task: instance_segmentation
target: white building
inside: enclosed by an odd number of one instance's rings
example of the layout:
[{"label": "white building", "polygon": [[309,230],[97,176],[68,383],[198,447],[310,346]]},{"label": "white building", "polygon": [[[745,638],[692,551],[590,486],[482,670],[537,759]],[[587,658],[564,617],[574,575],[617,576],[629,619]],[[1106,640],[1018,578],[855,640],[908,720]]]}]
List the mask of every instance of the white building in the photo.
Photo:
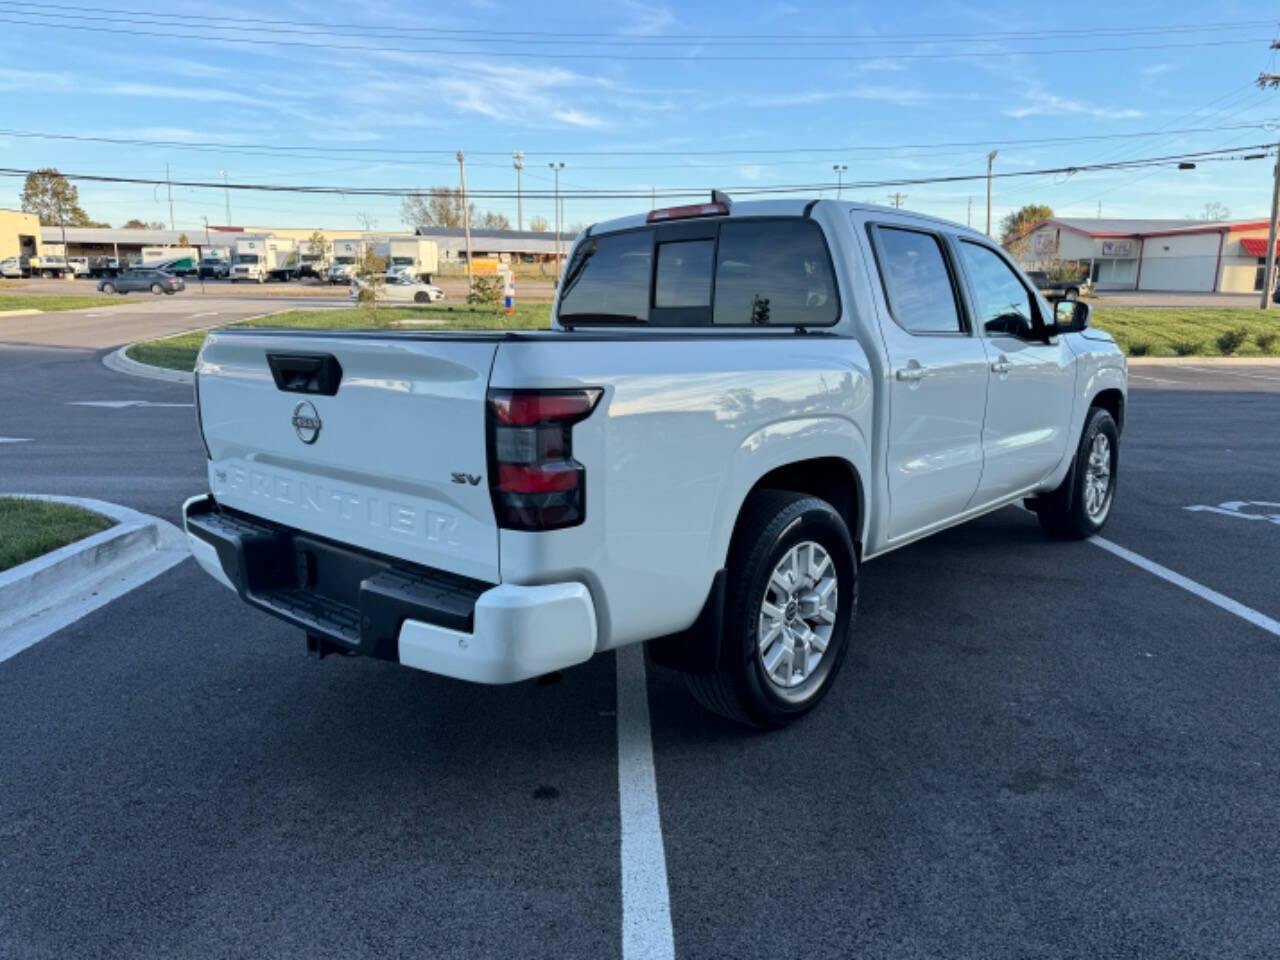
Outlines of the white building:
[{"label": "white building", "polygon": [[1031,245],[1025,259],[1040,263],[1055,259],[1087,264],[1098,289],[1204,292],[1249,292],[1261,290],[1269,225],[1266,219],[1227,221],[1067,218],[1055,217],[1042,222],[1030,234]]}]

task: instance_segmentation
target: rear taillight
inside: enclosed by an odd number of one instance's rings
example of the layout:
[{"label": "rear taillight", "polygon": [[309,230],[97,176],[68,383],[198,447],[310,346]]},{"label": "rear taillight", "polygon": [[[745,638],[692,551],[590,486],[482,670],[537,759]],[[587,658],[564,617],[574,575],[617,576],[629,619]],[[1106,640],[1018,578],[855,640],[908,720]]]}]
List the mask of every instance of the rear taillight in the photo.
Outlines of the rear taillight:
[{"label": "rear taillight", "polygon": [[206,440],[203,426],[200,393],[200,384],[198,372],[193,372],[193,386],[196,416],[197,420],[197,429],[207,460],[212,460],[211,454]]},{"label": "rear taillight", "polygon": [[488,397],[489,464],[490,489],[498,525],[505,529],[531,531],[551,530],[581,524],[585,514],[585,468],[572,458],[572,426],[590,415],[604,392],[598,387],[572,390],[532,391],[489,390]]},{"label": "rear taillight", "polygon": [[647,222],[651,223],[672,220],[724,215],[729,214],[729,208],[726,203],[718,202],[703,204],[696,204],[652,210],[647,217]]}]

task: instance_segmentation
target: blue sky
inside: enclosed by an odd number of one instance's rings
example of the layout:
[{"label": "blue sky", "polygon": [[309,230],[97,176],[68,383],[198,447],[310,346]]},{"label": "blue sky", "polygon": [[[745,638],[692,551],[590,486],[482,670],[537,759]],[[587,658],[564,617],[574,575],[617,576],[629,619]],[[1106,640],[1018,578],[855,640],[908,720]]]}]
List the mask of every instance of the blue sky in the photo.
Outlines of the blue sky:
[{"label": "blue sky", "polygon": [[[199,149],[59,141],[0,134],[0,167],[163,178],[167,162],[175,179],[290,184],[408,187],[458,183],[452,151],[467,150],[469,188],[514,190],[510,151],[525,151],[524,188],[550,190],[549,161],[565,161],[560,185],[575,190],[825,183],[833,180],[832,163],[848,164],[847,181],[981,173],[990,147],[999,149],[996,170],[1008,172],[1253,144],[1277,139],[1280,93],[1252,86],[1259,71],[1275,68],[1276,24],[1263,25],[1257,4],[1083,4],[1062,5],[937,3],[828,5],[798,2],[671,4],[639,2],[503,4],[480,0],[433,6],[383,1],[332,8],[314,3],[196,5],[186,13],[230,18],[219,23],[157,19],[131,0],[85,0],[58,9],[0,0],[0,125],[8,130],[216,145]],[[1181,217],[1219,201],[1236,217],[1265,216],[1269,202],[1270,162],[1203,163],[1194,171],[1149,170],[997,180],[994,216],[1029,202],[1045,202],[1066,215]],[[232,221],[236,224],[357,227],[365,214],[382,230],[402,226],[396,199],[232,193]],[[169,220],[164,187],[81,184],[81,202],[92,217],[118,225],[131,217]],[[971,196],[973,223],[985,222],[985,187],[976,183],[902,187],[907,207],[965,222]],[[174,189],[175,218],[180,229],[226,221],[222,190]],[[650,207],[645,199],[566,199],[565,222],[589,222]],[[17,207],[21,181],[0,177],[0,206]],[[846,198],[886,203],[888,187],[845,190]],[[516,218],[515,200],[479,199],[478,206]],[[529,198],[523,215],[552,217],[552,201]],[[1074,139],[1148,132],[1159,134],[1138,139]],[[903,144],[944,144],[925,148],[879,149]],[[259,42],[219,43],[212,36]]]}]

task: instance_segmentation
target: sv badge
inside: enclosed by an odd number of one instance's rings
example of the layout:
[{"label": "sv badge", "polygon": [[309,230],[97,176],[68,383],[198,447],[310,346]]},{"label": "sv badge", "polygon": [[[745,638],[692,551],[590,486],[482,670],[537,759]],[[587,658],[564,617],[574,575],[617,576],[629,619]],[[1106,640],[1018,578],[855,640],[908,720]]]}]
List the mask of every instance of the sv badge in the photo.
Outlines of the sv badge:
[{"label": "sv badge", "polygon": [[473,486],[478,485],[481,479],[481,475],[475,475],[463,472],[453,472],[451,475],[452,482],[456,484],[469,484]]}]

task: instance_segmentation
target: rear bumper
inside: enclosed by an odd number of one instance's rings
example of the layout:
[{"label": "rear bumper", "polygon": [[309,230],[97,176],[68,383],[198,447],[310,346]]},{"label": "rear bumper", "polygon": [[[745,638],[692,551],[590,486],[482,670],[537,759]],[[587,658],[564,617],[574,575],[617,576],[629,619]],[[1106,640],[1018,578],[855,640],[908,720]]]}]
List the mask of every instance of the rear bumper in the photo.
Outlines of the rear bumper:
[{"label": "rear bumper", "polygon": [[597,637],[596,617],[590,593],[580,582],[530,586],[486,584],[346,547],[219,507],[210,496],[200,496],[184,503],[184,524],[194,558],[201,567],[252,606],[324,638],[341,649],[464,680],[485,683],[511,683],[584,662],[595,652]]}]

